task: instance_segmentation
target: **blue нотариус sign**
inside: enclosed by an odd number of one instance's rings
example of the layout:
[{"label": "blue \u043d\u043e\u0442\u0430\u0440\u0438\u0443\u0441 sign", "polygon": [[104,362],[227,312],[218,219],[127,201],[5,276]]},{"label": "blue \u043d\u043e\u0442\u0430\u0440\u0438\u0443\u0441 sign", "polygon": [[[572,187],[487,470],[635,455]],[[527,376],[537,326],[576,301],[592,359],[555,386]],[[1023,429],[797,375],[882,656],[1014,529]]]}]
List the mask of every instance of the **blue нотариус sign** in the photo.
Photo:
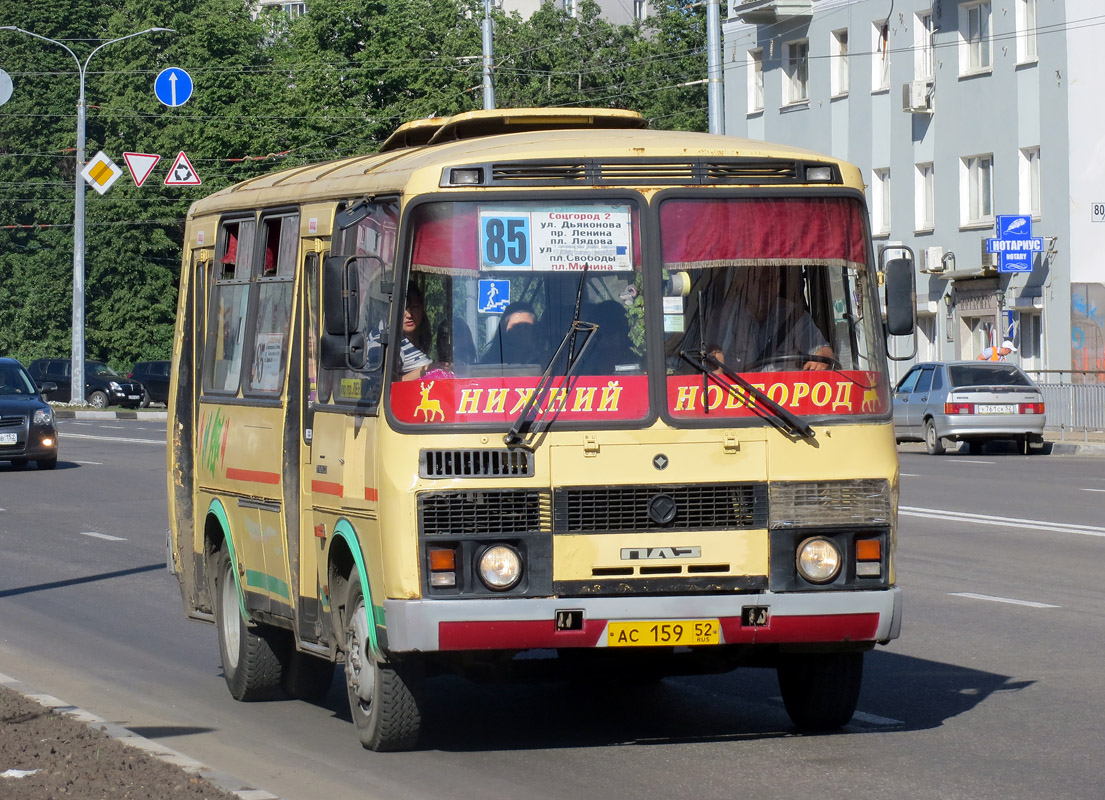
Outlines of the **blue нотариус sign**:
[{"label": "blue \u043d\u043e\u0442\u0430\u0440\u0438\u0443\u0441 sign", "polygon": [[996,219],[997,237],[986,239],[987,252],[1000,254],[998,272],[1028,272],[1032,270],[1035,254],[1043,251],[1043,237],[1032,237],[1032,219],[1030,215],[998,215]]}]

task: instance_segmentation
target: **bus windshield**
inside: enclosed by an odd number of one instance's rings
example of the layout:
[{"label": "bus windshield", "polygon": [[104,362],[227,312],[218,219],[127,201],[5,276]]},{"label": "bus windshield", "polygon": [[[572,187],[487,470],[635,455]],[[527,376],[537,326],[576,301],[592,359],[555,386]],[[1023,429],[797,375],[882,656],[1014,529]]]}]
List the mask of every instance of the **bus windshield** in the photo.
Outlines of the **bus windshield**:
[{"label": "bus windshield", "polygon": [[[413,210],[413,244],[400,351],[394,360],[391,411],[402,422],[512,423],[530,399],[547,369],[557,375],[537,410],[561,420],[641,420],[649,413],[639,219],[636,203],[622,199],[598,201],[427,202]],[[573,334],[573,321],[589,323]],[[563,343],[557,363],[551,361]],[[572,367],[570,382],[562,377]]]},{"label": "bus windshield", "polygon": [[660,204],[660,222],[664,271],[663,326],[669,414],[676,418],[750,416],[754,403],[724,375],[735,372],[789,411],[804,415],[885,412],[885,379],[878,367],[882,360],[879,318],[867,258],[862,207],[857,201],[827,197],[731,198],[669,199]]}]

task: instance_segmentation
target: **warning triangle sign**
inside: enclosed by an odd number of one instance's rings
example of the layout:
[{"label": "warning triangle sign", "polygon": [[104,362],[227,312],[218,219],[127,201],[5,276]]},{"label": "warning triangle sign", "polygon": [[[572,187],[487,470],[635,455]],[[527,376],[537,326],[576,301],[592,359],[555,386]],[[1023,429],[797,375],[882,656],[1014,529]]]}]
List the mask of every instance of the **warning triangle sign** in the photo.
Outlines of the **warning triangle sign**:
[{"label": "warning triangle sign", "polygon": [[161,155],[130,152],[125,152],[123,156],[128,169],[136,186],[141,187],[156,165],[161,159]]},{"label": "warning triangle sign", "polygon": [[164,185],[169,186],[197,186],[201,185],[201,180],[189,160],[184,151],[180,151],[174,163],[170,169],[164,181]]}]

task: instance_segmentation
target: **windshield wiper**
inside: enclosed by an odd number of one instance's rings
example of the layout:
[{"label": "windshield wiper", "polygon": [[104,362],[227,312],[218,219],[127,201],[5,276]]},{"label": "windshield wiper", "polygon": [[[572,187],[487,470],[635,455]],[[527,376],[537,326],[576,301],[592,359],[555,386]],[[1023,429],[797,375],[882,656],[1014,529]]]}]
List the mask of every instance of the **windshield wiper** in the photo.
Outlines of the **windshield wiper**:
[{"label": "windshield wiper", "polygon": [[[802,418],[778,404],[764,392],[727,367],[719,360],[706,352],[691,350],[680,350],[679,356],[703,373],[704,381],[708,378],[713,380],[728,391],[733,392],[733,387],[721,382],[713,370],[720,370],[723,375],[757,401],[749,405],[753,411],[767,411],[771,413],[770,421],[777,423],[793,434],[808,439],[814,438],[816,434],[811,426]],[[708,407],[708,398],[704,395],[703,401],[704,407]]]},{"label": "windshield wiper", "polygon": [[[586,264],[581,275],[574,306],[573,317],[559,345],[547,365],[542,377],[502,440],[508,446],[520,446],[531,451],[538,432],[539,414],[535,412],[547,395],[555,378],[560,377],[567,384],[591,342],[598,324],[579,320],[584,282],[587,274]],[[566,348],[567,360],[565,369],[558,375],[554,370]],[[582,333],[586,337],[576,353],[577,336]],[[546,429],[555,416],[556,410],[551,410]]]}]

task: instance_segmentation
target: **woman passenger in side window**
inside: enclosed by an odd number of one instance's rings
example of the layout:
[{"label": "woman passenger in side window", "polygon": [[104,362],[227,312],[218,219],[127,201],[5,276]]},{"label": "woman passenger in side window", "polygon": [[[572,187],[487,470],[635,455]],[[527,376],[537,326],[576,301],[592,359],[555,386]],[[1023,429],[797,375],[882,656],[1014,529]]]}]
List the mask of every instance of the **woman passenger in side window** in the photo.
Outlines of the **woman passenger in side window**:
[{"label": "woman passenger in side window", "polygon": [[432,367],[432,361],[428,355],[431,345],[431,333],[429,323],[425,315],[424,299],[422,293],[414,283],[408,283],[402,332],[403,336],[400,347],[400,366],[401,380],[414,380],[423,376]]}]

